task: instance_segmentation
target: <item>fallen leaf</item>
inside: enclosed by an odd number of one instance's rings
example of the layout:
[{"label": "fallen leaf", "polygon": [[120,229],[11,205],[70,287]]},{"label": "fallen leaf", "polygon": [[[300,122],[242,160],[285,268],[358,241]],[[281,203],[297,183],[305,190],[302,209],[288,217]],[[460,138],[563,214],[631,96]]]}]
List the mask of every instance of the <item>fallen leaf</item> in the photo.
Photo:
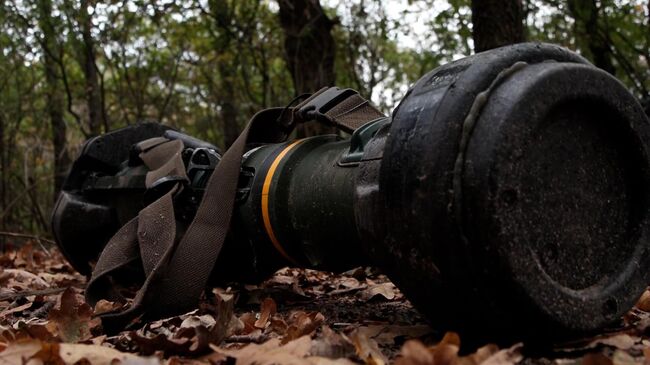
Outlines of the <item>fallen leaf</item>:
[{"label": "fallen leaf", "polygon": [[134,365],[157,365],[162,364],[160,360],[154,357],[142,357],[112,349],[104,346],[80,344],[68,344],[64,343],[60,345],[60,355],[66,364],[74,364],[80,362],[85,359],[91,364],[111,364]]},{"label": "fallen leaf", "polygon": [[145,358],[106,347],[95,345],[58,343],[49,343],[38,340],[27,340],[10,343],[8,347],[0,353],[0,365],[13,365],[17,364],[34,365],[44,364],[53,365],[85,363],[94,364],[155,365],[162,364],[157,358]]},{"label": "fallen leaf", "polygon": [[639,299],[636,304],[636,307],[641,310],[646,312],[650,312],[650,291],[646,290]]},{"label": "fallen leaf", "polygon": [[613,347],[622,350],[628,350],[634,347],[636,344],[641,342],[641,339],[637,337],[633,337],[628,334],[616,334],[618,335],[598,339],[592,342],[593,345],[600,344]]},{"label": "fallen leaf", "polygon": [[170,338],[163,334],[159,334],[152,337],[143,336],[133,331],[129,336],[130,339],[139,349],[138,353],[142,355],[148,356],[152,355],[158,351],[162,351],[165,356],[178,355],[191,355],[196,353],[196,346],[193,348],[194,341],[190,338]]},{"label": "fallen leaf", "polygon": [[327,326],[323,326],[321,336],[313,340],[310,351],[311,355],[335,359],[336,358],[347,358],[355,354],[355,347],[348,338],[337,333]]},{"label": "fallen leaf", "polygon": [[474,353],[462,357],[458,355],[460,347],[460,337],[455,332],[447,332],[438,344],[430,347],[425,347],[420,341],[414,340],[407,341],[402,348],[401,355],[396,361],[396,365],[480,365],[478,364],[507,365],[514,364],[521,359],[517,347],[500,351],[496,345],[487,345],[480,348]]},{"label": "fallen leaf", "polygon": [[423,365],[434,364],[434,355],[419,341],[411,340],[406,342],[403,346],[401,350],[401,356],[396,360],[395,365]]},{"label": "fallen leaf", "polygon": [[27,303],[16,307],[7,309],[1,312],[0,313],[0,317],[4,317],[10,314],[21,312],[26,309],[28,309],[34,304],[31,301]]},{"label": "fallen leaf", "polygon": [[199,316],[189,316],[181,322],[180,328],[193,328],[197,327],[202,326],[208,329],[212,329],[217,323],[213,316],[209,315],[203,315]]},{"label": "fallen leaf", "polygon": [[256,330],[255,323],[257,320],[254,313],[248,312],[243,314],[238,318],[243,325],[243,327],[239,333],[244,334],[248,334]]},{"label": "fallen leaf", "polygon": [[334,360],[322,357],[315,356],[311,356],[310,351],[312,342],[310,336],[304,336],[297,339],[281,345],[280,340],[276,338],[268,341],[261,345],[255,344],[251,344],[239,349],[223,349],[216,346],[210,346],[217,354],[224,355],[228,357],[235,358],[237,365],[273,365],[277,364],[290,365],[350,365],[355,364],[346,359],[342,359]]},{"label": "fallen leaf", "polygon": [[32,340],[22,340],[15,342],[9,344],[4,351],[0,352],[0,365],[10,365],[21,364],[30,365],[35,364],[38,362],[28,360],[42,348],[41,342]]},{"label": "fallen leaf", "polygon": [[75,342],[84,341],[92,338],[91,329],[97,326],[102,322],[97,318],[92,318],[93,313],[91,307],[84,301],[82,297],[78,296],[72,288],[68,288],[60,295],[58,303],[58,307],[51,310],[49,314],[49,322],[47,326],[51,333],[58,337],[65,342]]},{"label": "fallen leaf", "polygon": [[376,341],[370,338],[363,332],[356,330],[350,334],[350,338],[355,347],[358,356],[365,364],[372,365],[382,365],[388,363],[388,359],[381,351]]},{"label": "fallen leaf", "polygon": [[32,289],[44,289],[49,287],[48,283],[44,281],[41,277],[23,269],[5,269],[4,272],[5,275],[10,275],[14,283],[8,285],[15,286],[19,283],[27,286]]},{"label": "fallen leaf", "polygon": [[[499,352],[499,347],[493,344],[489,344],[480,348],[474,353],[460,359],[463,365],[477,365],[483,363],[493,356]],[[506,361],[505,357],[503,360]]]},{"label": "fallen leaf", "polygon": [[582,365],[611,365],[613,364],[612,360],[608,357],[601,353],[591,353],[584,355],[582,358]]},{"label": "fallen leaf", "polygon": [[51,341],[55,340],[55,336],[51,333],[47,327],[47,322],[28,321],[30,322],[20,321],[15,324],[11,330],[7,329],[1,333],[0,337],[10,342],[20,339],[36,339],[46,341]]},{"label": "fallen leaf", "polygon": [[261,305],[260,316],[254,324],[256,328],[264,329],[266,326],[271,316],[277,312],[277,306],[275,302],[272,298],[268,297],[269,298],[265,298]]},{"label": "fallen leaf", "polygon": [[116,302],[106,301],[108,300],[101,299],[96,303],[94,308],[93,311],[94,315],[99,315],[105,313],[111,312],[119,309],[122,308],[122,305]]},{"label": "fallen leaf", "polygon": [[43,364],[52,365],[64,365],[66,364],[64,360],[60,354],[60,346],[58,343],[42,342],[41,347],[35,354],[30,357],[30,359],[40,360]]},{"label": "fallen leaf", "polygon": [[313,332],[324,322],[325,318],[320,312],[314,312],[308,313],[300,311],[292,313],[289,319],[289,326],[286,331],[285,335],[282,339],[282,344],[285,344],[291,341]]},{"label": "fallen leaf", "polygon": [[370,326],[363,326],[358,328],[359,331],[364,332],[366,336],[375,340],[380,345],[391,345],[395,344],[395,339],[399,337],[404,337],[409,339],[422,337],[433,332],[432,328],[426,325],[403,326],[395,325],[374,325]]},{"label": "fallen leaf", "polygon": [[377,284],[371,286],[366,289],[359,292],[360,298],[366,301],[369,301],[375,299],[382,298],[385,300],[391,300],[395,299],[396,295],[396,288],[390,281],[385,283]]},{"label": "fallen leaf", "polygon": [[627,352],[626,351],[616,350],[613,355],[612,357],[612,361],[614,365],[637,365],[638,362],[636,361],[634,357]]},{"label": "fallen leaf", "polygon": [[645,347],[643,350],[644,360],[645,358],[645,363],[650,363],[650,347]]},{"label": "fallen leaf", "polygon": [[498,351],[481,363],[481,365],[511,365],[518,364],[523,359],[523,355],[521,354],[521,350],[523,346],[521,343],[518,343],[509,348]]}]

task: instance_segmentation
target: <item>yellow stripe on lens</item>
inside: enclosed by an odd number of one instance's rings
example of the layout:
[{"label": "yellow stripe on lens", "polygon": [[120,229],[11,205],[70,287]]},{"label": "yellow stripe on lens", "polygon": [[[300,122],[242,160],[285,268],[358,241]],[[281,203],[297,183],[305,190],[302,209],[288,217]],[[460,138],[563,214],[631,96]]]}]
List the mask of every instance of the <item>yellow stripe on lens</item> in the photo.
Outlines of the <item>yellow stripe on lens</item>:
[{"label": "yellow stripe on lens", "polygon": [[265,229],[272,243],[276,249],[282,256],[295,265],[300,265],[294,259],[289,256],[280,243],[275,234],[270,220],[269,207],[269,193],[273,177],[279,164],[286,154],[304,140],[297,140],[286,146],[276,157],[269,168],[263,184],[261,203],[262,215]]}]

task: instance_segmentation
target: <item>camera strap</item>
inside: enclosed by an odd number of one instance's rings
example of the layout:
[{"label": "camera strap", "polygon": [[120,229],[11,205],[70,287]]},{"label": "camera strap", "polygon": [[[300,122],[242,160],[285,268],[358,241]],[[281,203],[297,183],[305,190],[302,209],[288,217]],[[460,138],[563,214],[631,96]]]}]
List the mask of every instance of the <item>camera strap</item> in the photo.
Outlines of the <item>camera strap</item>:
[{"label": "camera strap", "polygon": [[174,214],[173,197],[182,187],[187,178],[181,155],[183,147],[182,141],[157,138],[144,141],[139,144],[141,151],[140,157],[150,170],[146,177],[147,189],[163,177],[170,177],[171,184],[168,191],[144,209],[114,235],[103,250],[94,269],[86,290],[86,299],[92,306],[102,299],[114,301],[124,300],[116,288],[120,272],[140,260],[146,278],[128,308],[106,313],[100,315],[105,330],[109,333],[118,331],[140,320],[150,320],[183,313],[194,309],[205,287],[226,239],[233,213],[242,157],[249,143],[279,143],[285,141],[295,125],[313,120],[336,125],[340,129],[350,132],[361,125],[384,115],[351,89],[324,88],[292,109],[287,126],[279,122],[287,108],[273,108],[259,111],[250,121],[236,140],[223,156],[207,183],[203,197],[193,220],[183,235],[177,232]]},{"label": "camera strap", "polygon": [[341,89],[337,87],[325,87],[310,96],[294,108],[291,114],[292,119],[289,121],[291,125],[302,123],[313,120],[326,124],[335,125],[338,129],[351,133],[367,122],[386,116],[378,110],[366,99],[362,97],[353,89]]}]

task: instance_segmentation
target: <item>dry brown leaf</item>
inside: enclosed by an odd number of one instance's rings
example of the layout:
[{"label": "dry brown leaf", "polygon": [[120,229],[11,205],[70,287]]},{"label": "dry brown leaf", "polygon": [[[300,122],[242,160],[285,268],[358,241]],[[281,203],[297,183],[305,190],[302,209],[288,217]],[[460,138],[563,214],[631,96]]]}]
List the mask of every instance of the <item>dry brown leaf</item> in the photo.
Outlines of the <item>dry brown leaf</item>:
[{"label": "dry brown leaf", "polygon": [[284,346],[280,346],[280,339],[272,339],[261,345],[253,344],[248,345],[238,350],[225,350],[212,347],[215,351],[237,359],[237,364],[256,364],[260,365],[271,364],[304,364],[304,359],[308,354],[311,342],[310,338],[306,336],[305,337],[291,342]]},{"label": "dry brown leaf", "polygon": [[205,314],[207,315],[196,316],[196,315],[189,316],[183,320],[179,328],[195,328],[201,326],[206,327],[204,328],[211,329],[217,323],[213,316]]},{"label": "dry brown leaf", "polygon": [[30,358],[35,360],[39,360],[43,363],[49,365],[65,365],[65,362],[60,353],[60,345],[57,343],[41,342],[41,348]]},{"label": "dry brown leaf", "polygon": [[133,354],[125,353],[103,346],[79,344],[70,344],[64,343],[60,344],[43,342],[38,340],[27,340],[10,343],[8,347],[0,353],[0,365],[13,365],[17,364],[34,365],[49,364],[47,365],[75,364],[79,363],[102,364],[158,365],[162,363],[156,358],[147,358],[139,357]]},{"label": "dry brown leaf", "polygon": [[232,358],[222,354],[213,352],[208,355],[193,359],[183,358],[177,357],[175,356],[168,359],[166,365],[223,365],[232,364]]},{"label": "dry brown leaf", "polygon": [[455,364],[459,362],[459,355],[458,357],[459,346],[452,344],[442,343],[437,345],[431,349],[434,359],[434,364],[439,365],[451,365]]},{"label": "dry brown leaf", "polygon": [[311,356],[310,351],[312,342],[310,336],[304,336],[300,338],[282,345],[279,339],[272,339],[260,345],[256,344],[250,344],[240,349],[222,349],[215,346],[211,346],[216,353],[237,359],[237,365],[273,365],[277,364],[290,365],[352,365],[353,363],[346,359],[333,360],[321,357]]},{"label": "dry brown leaf", "polygon": [[521,343],[513,345],[511,348],[501,350],[497,352],[491,356],[481,363],[481,365],[512,365],[517,364],[523,359],[523,355],[521,353],[521,348],[524,346]]},{"label": "dry brown leaf", "polygon": [[423,365],[434,364],[434,355],[419,341],[411,340],[406,342],[403,346],[401,350],[401,356],[395,361],[395,365]]},{"label": "dry brown leaf", "polygon": [[155,322],[147,329],[146,327],[138,331],[129,332],[129,339],[138,346],[139,353],[145,355],[151,355],[159,351],[168,357],[174,355],[195,356],[203,354],[208,350],[210,344],[219,344],[228,336],[233,334],[236,330],[240,330],[241,321],[234,316],[234,295],[226,293],[216,293],[213,314],[194,315],[192,312],[165,320]]},{"label": "dry brown leaf", "polygon": [[446,332],[442,339],[441,340],[438,345],[453,345],[457,347],[460,347],[460,336],[455,332]]},{"label": "dry brown leaf", "polygon": [[499,347],[493,344],[489,344],[480,348],[474,353],[459,359],[460,364],[465,365],[477,365],[481,364],[499,352]]},{"label": "dry brown leaf", "polygon": [[21,312],[26,309],[28,309],[34,304],[31,301],[27,303],[16,307],[7,309],[1,312],[0,313],[0,317],[4,317],[10,314]]},{"label": "dry brown leaf", "polygon": [[162,364],[160,360],[154,357],[141,357],[128,353],[123,352],[103,346],[80,344],[68,344],[64,343],[60,345],[60,355],[66,364],[74,364],[80,362],[85,359],[91,364],[111,364],[134,365],[157,365]]},{"label": "dry brown leaf", "polygon": [[244,326],[242,330],[239,332],[242,334],[248,334],[256,330],[255,323],[256,321],[255,314],[250,312],[247,312],[240,316],[239,319],[243,324]]},{"label": "dry brown leaf", "polygon": [[23,269],[5,269],[3,274],[10,275],[12,280],[10,280],[8,286],[19,287],[25,289],[29,288],[32,289],[45,289],[49,287],[48,283],[44,281],[41,277]]},{"label": "dry brown leaf", "polygon": [[365,333],[355,330],[349,336],[356,349],[356,352],[360,359],[364,361],[365,364],[372,365],[382,365],[388,363],[388,359],[381,351],[376,341],[368,337]]},{"label": "dry brown leaf", "polygon": [[29,359],[42,348],[41,341],[23,340],[11,343],[0,353],[0,365],[10,365],[23,364],[27,365],[38,364],[34,361],[30,362]]},{"label": "dry brown leaf", "polygon": [[404,337],[409,339],[414,338],[418,338],[426,335],[432,333],[433,330],[429,326],[425,325],[401,326],[397,325],[373,325],[371,326],[363,326],[358,328],[358,330],[365,333],[369,338],[374,339],[380,345],[392,345],[395,343],[395,339],[399,337]]},{"label": "dry brown leaf", "polygon": [[462,357],[458,356],[460,345],[460,337],[455,332],[447,332],[441,341],[434,346],[426,348],[420,341],[414,340],[407,341],[402,348],[400,357],[396,360],[396,365],[477,365],[482,364],[503,365],[514,364],[521,359],[517,347],[500,351],[496,345],[487,345],[478,349],[475,353]]},{"label": "dry brown leaf", "polygon": [[323,326],[321,336],[313,340],[310,352],[311,355],[335,359],[338,358],[347,358],[355,354],[355,347],[348,338],[337,333],[327,326]]},{"label": "dry brown leaf", "polygon": [[608,357],[601,353],[591,353],[584,355],[582,358],[582,365],[611,365],[613,364],[612,360]]},{"label": "dry brown leaf", "polygon": [[116,302],[106,301],[108,300],[101,299],[96,303],[93,311],[95,316],[96,315],[97,315],[114,311],[118,309],[122,308],[122,305]]},{"label": "dry brown leaf", "polygon": [[597,345],[600,344],[613,347],[622,350],[628,350],[634,347],[636,344],[641,342],[641,338],[631,336],[628,334],[623,333],[608,337],[598,339],[592,342],[593,345]]},{"label": "dry brown leaf", "polygon": [[342,277],[336,281],[337,283],[340,287],[349,288],[358,288],[362,286],[363,286],[356,278],[350,277]]},{"label": "dry brown leaf", "polygon": [[371,286],[364,290],[359,293],[359,297],[364,300],[367,301],[374,299],[378,299],[391,300],[395,299],[396,295],[396,287],[390,281],[385,283],[377,284]]},{"label": "dry brown leaf", "polygon": [[282,335],[286,334],[288,327],[287,323],[278,315],[274,315],[270,320],[270,324],[268,328],[268,331],[277,333],[278,334]]},{"label": "dry brown leaf", "polygon": [[47,327],[48,322],[38,322],[32,321],[28,322],[20,321],[15,324],[13,330],[3,332],[0,337],[11,340],[24,339],[36,339],[44,341],[54,341],[55,337],[49,330]]},{"label": "dry brown leaf", "polygon": [[295,277],[286,275],[276,274],[270,278],[264,283],[268,285],[268,286],[279,285],[292,285],[298,281]]},{"label": "dry brown leaf", "polygon": [[129,334],[130,340],[137,345],[140,354],[147,356],[153,355],[158,351],[163,352],[165,356],[178,355],[191,355],[195,353],[198,346],[196,343],[199,339],[185,338],[170,338],[163,334],[159,334],[152,337],[143,336],[135,332]]},{"label": "dry brown leaf", "polygon": [[650,291],[646,290],[639,299],[636,304],[636,307],[641,310],[646,312],[650,312]]},{"label": "dry brown leaf", "polygon": [[260,312],[260,316],[254,324],[256,328],[264,329],[266,326],[271,316],[277,312],[277,306],[275,302],[272,298],[268,297],[262,301]]},{"label": "dry brown leaf", "polygon": [[612,361],[614,365],[637,365],[638,363],[634,357],[626,351],[616,350],[613,355],[612,357]]},{"label": "dry brown leaf", "polygon": [[51,310],[49,314],[49,322],[47,326],[48,330],[63,341],[73,343],[81,341],[85,341],[92,338],[91,329],[101,324],[99,318],[92,318],[93,313],[91,308],[83,299],[83,297],[77,295],[72,288],[68,288],[60,296],[58,302],[58,307]]},{"label": "dry brown leaf", "polygon": [[646,364],[650,363],[650,349],[649,347],[645,347],[644,349],[643,347],[643,353],[645,361]]},{"label": "dry brown leaf", "polygon": [[286,331],[286,333],[282,339],[282,345],[313,332],[324,322],[325,318],[321,313],[317,312],[305,313],[307,312],[298,311],[291,314],[289,321],[289,326]]}]

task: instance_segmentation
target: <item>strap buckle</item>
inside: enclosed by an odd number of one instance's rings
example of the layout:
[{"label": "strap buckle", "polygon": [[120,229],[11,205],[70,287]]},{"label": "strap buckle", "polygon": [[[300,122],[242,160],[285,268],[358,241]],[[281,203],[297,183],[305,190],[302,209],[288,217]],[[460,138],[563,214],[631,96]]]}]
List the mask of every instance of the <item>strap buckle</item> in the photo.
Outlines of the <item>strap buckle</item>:
[{"label": "strap buckle", "polygon": [[352,95],[358,94],[358,92],[349,88],[343,89],[336,87],[330,87],[323,91],[318,93],[312,98],[308,99],[306,103],[298,108],[296,115],[303,121],[316,120],[330,123],[333,121],[325,114],[331,109]]}]

